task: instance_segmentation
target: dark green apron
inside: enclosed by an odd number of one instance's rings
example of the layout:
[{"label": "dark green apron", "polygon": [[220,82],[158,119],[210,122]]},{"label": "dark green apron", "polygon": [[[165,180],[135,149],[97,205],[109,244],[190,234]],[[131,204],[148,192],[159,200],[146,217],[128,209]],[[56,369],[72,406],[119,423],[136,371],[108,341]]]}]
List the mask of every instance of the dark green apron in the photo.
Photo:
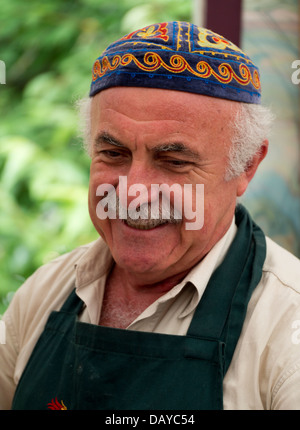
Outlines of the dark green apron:
[{"label": "dark green apron", "polygon": [[187,334],[183,336],[160,334],[110,328],[79,322],[78,317],[83,305],[74,289],[60,311],[51,313],[45,328],[30,358],[17,387],[12,409],[37,410],[64,406],[70,410],[210,410],[223,409],[223,379],[231,361],[243,324],[249,300],[254,289],[261,277],[266,248],[264,234],[253,222],[244,208],[240,207],[236,212],[238,232],[224,261],[214,273],[196,310]]}]

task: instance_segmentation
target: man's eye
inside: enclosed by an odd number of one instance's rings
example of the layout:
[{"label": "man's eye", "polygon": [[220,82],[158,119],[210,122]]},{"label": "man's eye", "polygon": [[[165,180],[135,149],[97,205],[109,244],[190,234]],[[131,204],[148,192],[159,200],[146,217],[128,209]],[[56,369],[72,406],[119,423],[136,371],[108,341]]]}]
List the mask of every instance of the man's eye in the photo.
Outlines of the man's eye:
[{"label": "man's eye", "polygon": [[103,155],[110,158],[116,158],[122,155],[122,154],[116,151],[110,150],[104,150],[100,152],[100,156],[101,154]]},{"label": "man's eye", "polygon": [[180,160],[171,160],[171,163],[178,166],[186,165],[187,163],[187,162]]},{"label": "man's eye", "polygon": [[169,159],[171,160],[167,160],[167,163],[175,167],[184,167],[190,164],[188,161],[176,159]]}]

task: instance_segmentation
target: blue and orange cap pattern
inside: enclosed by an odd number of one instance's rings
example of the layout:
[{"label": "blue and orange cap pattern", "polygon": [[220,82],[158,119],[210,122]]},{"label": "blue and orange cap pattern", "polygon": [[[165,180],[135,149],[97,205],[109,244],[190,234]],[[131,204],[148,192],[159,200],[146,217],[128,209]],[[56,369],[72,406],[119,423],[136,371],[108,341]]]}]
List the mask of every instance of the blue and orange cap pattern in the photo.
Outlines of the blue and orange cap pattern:
[{"label": "blue and orange cap pattern", "polygon": [[249,103],[260,103],[261,97],[261,87],[258,69],[243,51],[227,39],[211,31],[186,22],[175,21],[154,24],[140,29],[125,36],[110,45],[95,62],[92,71],[92,81],[90,91],[90,97],[105,89],[116,86],[142,87],[168,89],[182,91]]}]

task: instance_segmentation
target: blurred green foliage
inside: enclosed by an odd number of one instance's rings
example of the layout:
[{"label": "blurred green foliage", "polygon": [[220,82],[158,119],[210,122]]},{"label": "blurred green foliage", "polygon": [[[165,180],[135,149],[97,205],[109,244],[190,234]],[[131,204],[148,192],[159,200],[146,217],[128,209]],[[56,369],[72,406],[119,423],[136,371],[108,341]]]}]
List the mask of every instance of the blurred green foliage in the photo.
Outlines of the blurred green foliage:
[{"label": "blurred green foliage", "polygon": [[1,3],[0,28],[0,59],[6,63],[6,85],[0,85],[0,302],[0,315],[5,310],[14,291],[41,265],[53,258],[97,237],[88,215],[87,198],[89,171],[89,159],[82,150],[77,127],[78,120],[74,101],[88,94],[91,76],[91,68],[95,59],[108,44],[125,34],[154,22],[177,19],[191,20],[191,0],[154,0],[146,2],[141,0],[46,0],[42,2],[37,0],[12,0]]}]

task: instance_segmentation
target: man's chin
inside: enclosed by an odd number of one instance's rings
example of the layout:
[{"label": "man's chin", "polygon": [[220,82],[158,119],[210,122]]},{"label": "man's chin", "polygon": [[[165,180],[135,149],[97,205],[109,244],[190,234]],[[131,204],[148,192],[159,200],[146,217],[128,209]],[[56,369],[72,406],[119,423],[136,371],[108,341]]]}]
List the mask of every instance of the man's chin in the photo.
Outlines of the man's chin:
[{"label": "man's chin", "polygon": [[157,258],[154,254],[153,251],[147,255],[145,254],[141,256],[140,254],[132,252],[132,250],[129,250],[126,255],[118,255],[114,257],[117,266],[122,269],[126,272],[141,278],[145,278],[150,280],[153,275],[154,279],[160,272],[165,272],[163,267],[160,268],[162,261],[161,257]]},{"label": "man's chin", "polygon": [[163,223],[154,226],[147,224],[146,229],[144,225],[133,225],[128,223],[124,220],[117,219],[115,220],[110,220],[108,224],[100,226],[97,230],[107,244],[117,265],[129,271],[143,274],[146,272],[161,271],[165,265],[170,255],[180,244],[180,226],[168,223]]}]

